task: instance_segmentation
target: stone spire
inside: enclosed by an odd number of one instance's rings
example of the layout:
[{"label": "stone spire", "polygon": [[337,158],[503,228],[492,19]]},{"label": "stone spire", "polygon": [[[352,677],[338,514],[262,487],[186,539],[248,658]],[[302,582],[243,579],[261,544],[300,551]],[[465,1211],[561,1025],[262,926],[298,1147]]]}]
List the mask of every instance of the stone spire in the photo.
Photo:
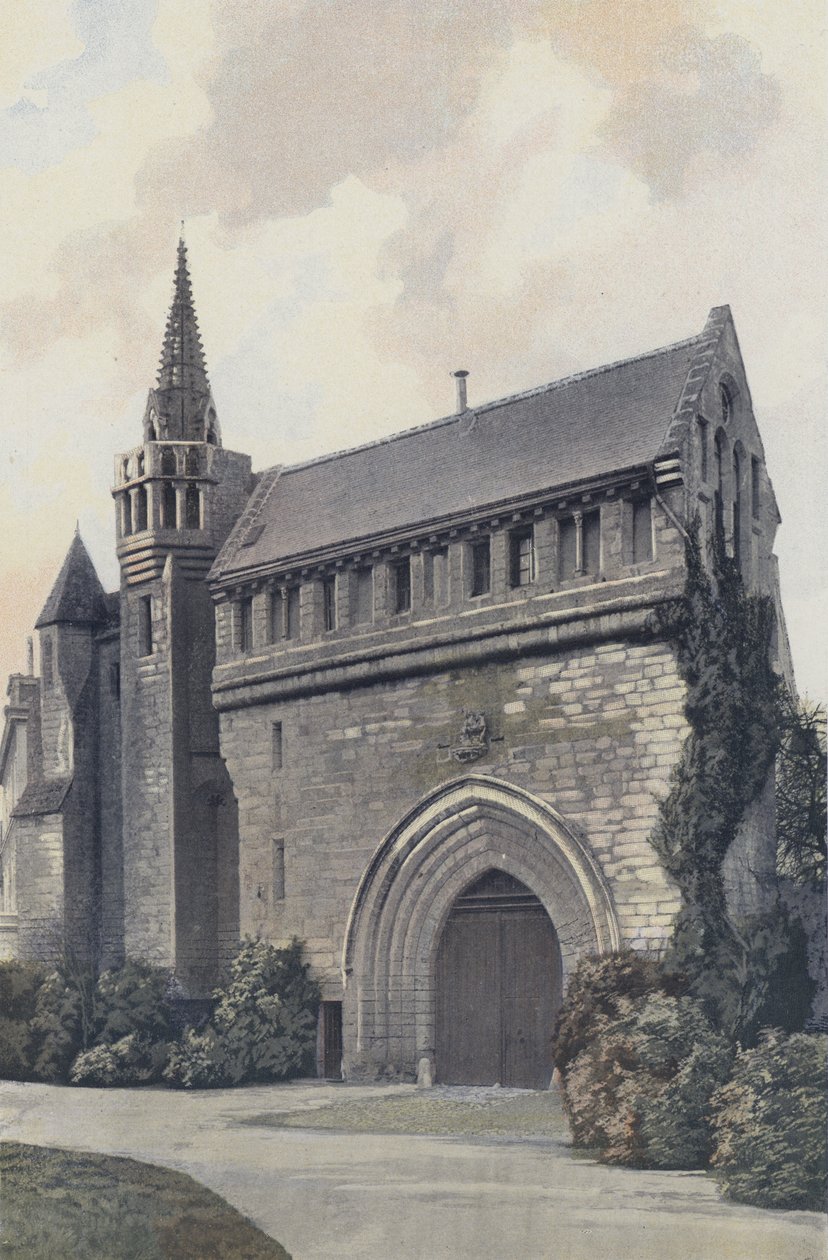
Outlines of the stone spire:
[{"label": "stone spire", "polygon": [[156,388],[150,391],[145,420],[145,440],[209,441],[219,442],[218,427],[194,305],[185,244],[182,237],[178,245],[173,297],[166,325]]}]

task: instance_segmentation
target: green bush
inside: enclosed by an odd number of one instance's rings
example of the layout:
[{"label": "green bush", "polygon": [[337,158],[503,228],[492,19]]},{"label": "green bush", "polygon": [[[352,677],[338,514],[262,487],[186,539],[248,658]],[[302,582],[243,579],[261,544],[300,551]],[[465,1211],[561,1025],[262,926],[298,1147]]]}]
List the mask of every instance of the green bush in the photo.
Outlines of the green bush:
[{"label": "green bush", "polygon": [[31,1037],[29,1025],[26,1021],[0,1018],[0,1079],[9,1080],[30,1080],[32,1076],[31,1049]]},{"label": "green bush", "polygon": [[638,951],[627,950],[598,957],[588,956],[580,960],[568,984],[564,1001],[557,1019],[554,1034],[554,1061],[560,1072],[565,1073],[569,1065],[592,1042],[597,1020],[617,1016],[621,999],[643,997],[663,990],[664,982],[657,962]]},{"label": "green bush", "polygon": [[34,1015],[31,1024],[33,1055],[33,1073],[36,1079],[52,1083],[61,1083],[67,1080],[71,1063],[87,1043],[88,1013],[87,986],[79,987],[75,981],[56,970],[48,975],[38,991]]},{"label": "green bush", "polygon": [[14,960],[0,961],[0,1018],[14,1020],[30,1020],[34,1015],[37,993],[47,973],[46,969],[40,964]]},{"label": "green bush", "polygon": [[166,1082],[181,1088],[219,1088],[229,1083],[227,1071],[227,1057],[223,1040],[209,1023],[203,1030],[188,1029],[179,1042],[171,1047],[167,1065],[163,1074]]},{"label": "green bush", "polygon": [[168,1042],[173,1036],[173,1014],[171,1002],[172,978],[169,970],[137,959],[127,959],[122,966],[103,972],[97,982],[93,999],[94,1019],[94,1039],[97,1044],[113,1044],[128,1036],[135,1034],[155,1042]]},{"label": "green bush", "polygon": [[[166,1063],[167,1047],[172,1035],[169,971],[138,960],[127,960],[122,966],[105,971],[96,981],[92,972],[67,960],[45,978],[38,990],[29,1026],[33,1077],[50,1083],[81,1082],[74,1065],[80,1057],[79,1072],[84,1075],[91,1070],[86,1057],[97,1049],[90,1063],[102,1065],[109,1060],[104,1048],[134,1038],[128,1045],[159,1047],[141,1057],[131,1068],[116,1057],[120,1084],[139,1083],[159,1076],[156,1058]],[[107,1083],[108,1070],[101,1067],[101,1084]]]},{"label": "green bush", "polygon": [[828,1036],[815,1034],[783,1035],[777,1030],[769,1030],[758,1047],[738,1053],[731,1081],[713,1096],[713,1122],[716,1145],[712,1160],[724,1197],[766,1208],[826,1210],[828,1099],[826,1095],[826,1060],[828,1056]]},{"label": "green bush", "polygon": [[78,1055],[73,1062],[70,1072],[71,1084],[90,1086],[129,1086],[154,1083],[160,1080],[168,1058],[169,1049],[166,1043],[153,1040],[148,1036],[133,1032],[112,1043],[101,1043]]},{"label": "green bush", "polygon": [[576,1145],[597,1149],[602,1162],[654,1168],[696,1168],[705,1166],[710,1150],[710,1097],[726,1081],[733,1055],[727,1040],[713,1030],[698,1000],[652,993],[634,998],[624,997],[617,1000],[617,1015],[599,1015],[593,1023],[589,1042],[569,1066],[564,1078],[564,1104]]},{"label": "green bush", "polygon": [[308,977],[308,966],[302,962],[302,945],[296,940],[282,950],[264,941],[247,940],[231,964],[228,984],[214,993],[216,1005],[211,1022],[200,1032],[189,1031],[171,1054],[165,1077],[170,1083],[187,1088],[235,1085],[244,1082],[282,1080],[311,1069],[314,1060],[319,987]]},{"label": "green bush", "polygon": [[0,967],[0,1079],[17,1080],[32,1079],[32,1053],[30,1022],[34,1015],[38,991],[45,976],[45,970],[38,965],[19,961],[2,961]]}]

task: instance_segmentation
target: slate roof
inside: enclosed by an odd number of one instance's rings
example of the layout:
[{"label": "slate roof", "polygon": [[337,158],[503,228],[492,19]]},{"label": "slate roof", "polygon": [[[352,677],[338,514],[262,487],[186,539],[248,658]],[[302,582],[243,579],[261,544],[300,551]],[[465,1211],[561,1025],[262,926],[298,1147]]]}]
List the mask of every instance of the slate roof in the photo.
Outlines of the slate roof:
[{"label": "slate roof", "polygon": [[104,605],[107,622],[113,625],[117,625],[120,620],[120,605],[121,599],[119,590],[114,592],[107,592],[104,597]]},{"label": "slate roof", "polygon": [[642,355],[590,371],[467,411],[362,447],[264,473],[243,516],[215,563],[212,576],[219,579],[258,566],[275,566],[334,545],[417,526],[481,506],[495,505],[642,465],[668,452],[662,448],[691,365],[705,334]]},{"label": "slate roof", "polygon": [[54,623],[97,624],[106,620],[107,614],[105,594],[89,555],[78,533],[76,533],[55,583],[43,609],[35,624],[37,630]]},{"label": "slate roof", "polygon": [[58,813],[72,782],[71,778],[65,779],[31,782],[25,788],[12,812],[14,817],[38,816]]}]

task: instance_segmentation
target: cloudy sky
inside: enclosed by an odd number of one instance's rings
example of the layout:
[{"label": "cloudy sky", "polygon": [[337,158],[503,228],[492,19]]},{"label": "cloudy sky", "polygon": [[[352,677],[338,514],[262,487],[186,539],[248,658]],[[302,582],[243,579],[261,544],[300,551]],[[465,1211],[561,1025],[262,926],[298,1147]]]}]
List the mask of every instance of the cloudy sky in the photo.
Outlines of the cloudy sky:
[{"label": "cloudy sky", "polygon": [[0,372],[3,440],[0,449],[0,675],[23,664],[28,633],[67,549],[77,519],[107,588],[117,586],[111,484],[113,454],[138,442],[145,397],[157,365],[180,219],[185,220],[197,307],[226,445],[253,453],[255,467],[302,459],[434,418],[453,410],[451,368],[470,369],[470,401],[482,401],[691,335],[700,329],[711,306],[727,302],[733,309],[783,520],[777,543],[799,686],[815,697],[826,693],[825,444],[825,15],[822,0],[197,0],[0,0]]}]

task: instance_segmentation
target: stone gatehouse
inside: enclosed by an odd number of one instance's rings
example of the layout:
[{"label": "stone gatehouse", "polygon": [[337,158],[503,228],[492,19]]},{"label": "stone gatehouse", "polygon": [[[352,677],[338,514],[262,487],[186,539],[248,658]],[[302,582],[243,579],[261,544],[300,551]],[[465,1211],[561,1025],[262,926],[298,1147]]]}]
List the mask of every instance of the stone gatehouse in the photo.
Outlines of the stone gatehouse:
[{"label": "stone gatehouse", "polygon": [[[577,956],[622,946],[657,950],[670,931],[678,900],[647,839],[684,739],[683,690],[671,648],[653,631],[653,610],[683,587],[685,527],[696,515],[708,540],[718,513],[747,583],[776,600],[778,666],[790,670],[772,546],[779,519],[729,308],[714,308],[700,334],[676,344],[482,406],[467,405],[465,373],[457,373],[457,411],[430,425],[307,463],[251,473],[250,458],[224,448],[198,333],[183,244],[157,384],[148,397],[141,444],[116,460],[114,485],[121,587],[105,594],[78,536],[38,622],[40,672],[13,677],[0,754],[2,865],[0,947],[21,957],[47,953],[66,939],[103,965],[132,954],[171,966],[192,998],[206,995],[241,936],[300,937],[323,988],[318,1069],[328,1076],[412,1075],[425,1056],[439,1079],[538,1085],[548,1081],[550,1026]],[[733,906],[756,909],[773,889],[772,785],[744,824],[727,862]]]}]

